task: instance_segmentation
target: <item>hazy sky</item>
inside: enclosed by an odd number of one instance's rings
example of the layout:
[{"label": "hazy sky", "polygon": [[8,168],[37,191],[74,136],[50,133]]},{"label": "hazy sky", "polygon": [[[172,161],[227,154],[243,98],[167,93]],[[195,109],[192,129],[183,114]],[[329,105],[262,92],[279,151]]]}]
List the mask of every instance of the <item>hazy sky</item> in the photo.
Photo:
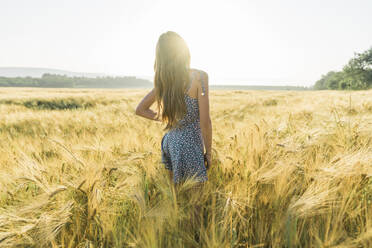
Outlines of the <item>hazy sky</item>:
[{"label": "hazy sky", "polygon": [[0,0],[0,66],[44,67],[83,72],[94,72],[124,75],[143,75],[152,76],[156,42],[160,34],[168,30],[177,31],[186,41],[190,47],[192,67],[203,69],[208,72],[211,84],[261,83],[303,85],[311,85],[324,74],[330,70],[339,70],[357,52],[361,52],[372,46],[372,0],[311,0],[306,1],[294,0],[258,0],[202,1],[186,0],[182,1],[168,0],[161,1],[149,0],[5,0]]}]

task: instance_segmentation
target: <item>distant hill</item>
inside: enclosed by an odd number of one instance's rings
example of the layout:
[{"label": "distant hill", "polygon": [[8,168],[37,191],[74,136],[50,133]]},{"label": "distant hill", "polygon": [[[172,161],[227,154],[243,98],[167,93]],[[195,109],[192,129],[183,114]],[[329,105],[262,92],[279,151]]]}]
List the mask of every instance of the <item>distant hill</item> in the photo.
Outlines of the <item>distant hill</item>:
[{"label": "distant hill", "polygon": [[53,88],[148,88],[152,87],[152,83],[148,80],[134,77],[134,76],[115,77],[109,76],[90,77],[74,76],[70,76],[55,74],[44,73],[41,77],[6,77],[0,76],[0,87],[30,87]]},{"label": "distant hill", "polygon": [[[131,76],[114,77],[107,74],[75,72],[63,70],[47,68],[15,67],[0,67],[0,87],[61,87],[84,88],[153,88],[152,78],[148,76],[137,77]],[[313,88],[297,86],[287,86],[251,85],[210,85],[210,90],[310,90]]]},{"label": "distant hill", "polygon": [[44,74],[65,75],[69,77],[86,77],[93,78],[103,76],[108,76],[105,74],[95,73],[91,73],[75,72],[56,69],[46,68],[42,68],[22,67],[0,67],[0,77],[30,77],[39,78]]}]

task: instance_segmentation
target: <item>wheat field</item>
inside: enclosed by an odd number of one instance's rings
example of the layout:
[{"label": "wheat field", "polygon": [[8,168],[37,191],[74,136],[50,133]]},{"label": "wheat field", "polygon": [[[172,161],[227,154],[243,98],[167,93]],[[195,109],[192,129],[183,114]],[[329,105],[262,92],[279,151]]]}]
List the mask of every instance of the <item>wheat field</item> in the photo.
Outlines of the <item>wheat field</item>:
[{"label": "wheat field", "polygon": [[134,115],[137,104],[147,91],[141,90],[32,89],[28,88],[1,88],[0,96],[0,247],[224,247],[372,247],[372,91],[341,92],[333,91],[210,91],[210,104],[213,127],[213,164],[208,173],[209,181],[201,188],[197,188],[191,179],[173,188],[160,159],[160,146],[164,125]]}]

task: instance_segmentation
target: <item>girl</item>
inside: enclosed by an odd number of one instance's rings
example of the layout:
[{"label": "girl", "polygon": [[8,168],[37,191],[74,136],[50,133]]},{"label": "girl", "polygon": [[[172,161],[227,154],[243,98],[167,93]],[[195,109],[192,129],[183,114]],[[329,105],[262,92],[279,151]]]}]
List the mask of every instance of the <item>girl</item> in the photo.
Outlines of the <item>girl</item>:
[{"label": "girl", "polygon": [[[188,47],[183,39],[175,32],[168,31],[160,36],[156,47],[156,57],[154,67],[155,72],[154,83],[154,87],[142,100],[136,108],[136,114],[151,120],[160,121],[166,124],[165,130],[169,130],[164,135],[161,142],[161,146],[162,162],[169,171],[169,176],[176,183],[189,177],[193,177],[199,182],[204,182],[208,179],[206,171],[211,163],[212,135],[212,124],[209,111],[209,91],[208,74],[204,71],[190,68],[190,53]],[[150,108],[155,101],[157,102],[157,112],[152,111]]]}]

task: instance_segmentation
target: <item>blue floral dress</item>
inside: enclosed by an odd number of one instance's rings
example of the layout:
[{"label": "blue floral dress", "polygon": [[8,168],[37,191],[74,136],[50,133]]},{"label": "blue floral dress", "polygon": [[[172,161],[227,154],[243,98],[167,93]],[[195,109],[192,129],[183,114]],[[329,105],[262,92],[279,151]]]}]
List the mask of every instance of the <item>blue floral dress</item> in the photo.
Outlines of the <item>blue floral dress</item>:
[{"label": "blue floral dress", "polygon": [[[170,130],[166,133],[164,135],[161,142],[161,154],[162,162],[165,166],[165,168],[173,171],[173,178],[175,184],[189,177],[195,176],[195,179],[200,182],[204,182],[208,179],[204,162],[204,151],[203,142],[200,125],[199,110],[198,99],[190,97],[189,95],[185,93],[185,100],[187,107],[187,112],[184,118],[179,121],[179,126]],[[205,95],[204,77],[201,77],[202,95]],[[191,81],[187,88],[187,93],[191,86]]]}]

